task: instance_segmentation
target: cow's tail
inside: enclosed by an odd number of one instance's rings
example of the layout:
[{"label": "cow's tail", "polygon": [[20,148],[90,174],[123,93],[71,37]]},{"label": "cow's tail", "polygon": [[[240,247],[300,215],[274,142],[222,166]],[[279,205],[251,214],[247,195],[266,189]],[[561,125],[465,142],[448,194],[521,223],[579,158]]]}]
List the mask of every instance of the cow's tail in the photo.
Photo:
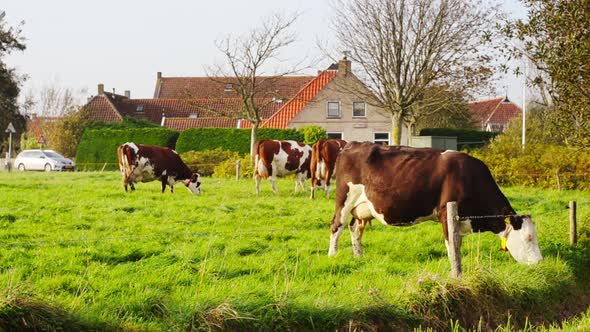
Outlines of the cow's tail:
[{"label": "cow's tail", "polygon": [[258,141],[255,145],[254,151],[255,155],[254,174],[255,177],[258,176],[262,178],[267,178],[270,176],[269,171],[270,165],[268,165],[268,161],[266,160],[261,147],[262,147],[261,142],[263,141]]}]

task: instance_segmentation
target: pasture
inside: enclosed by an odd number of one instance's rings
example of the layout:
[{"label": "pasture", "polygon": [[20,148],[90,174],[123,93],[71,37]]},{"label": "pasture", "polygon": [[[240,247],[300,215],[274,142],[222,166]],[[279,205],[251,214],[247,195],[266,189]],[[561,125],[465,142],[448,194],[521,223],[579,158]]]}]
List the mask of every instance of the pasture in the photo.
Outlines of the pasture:
[{"label": "pasture", "polygon": [[[203,194],[195,197],[179,185],[175,194],[161,194],[159,182],[137,184],[135,193],[124,193],[118,172],[61,174],[33,173],[0,173],[0,330],[21,327],[25,324],[39,328],[74,330],[338,330],[487,329],[558,325],[560,321],[584,312],[590,303],[589,272],[590,192],[562,192],[524,188],[502,188],[517,212],[532,214],[537,226],[544,261],[534,266],[519,265],[506,253],[500,251],[500,240],[491,233],[474,234],[464,238],[462,249],[464,277],[460,280],[452,280],[440,224],[427,222],[411,227],[386,227],[377,223],[367,229],[364,237],[365,257],[353,259],[348,230],[342,237],[338,256],[327,258],[330,222],[334,207],[333,197],[329,202],[320,191],[315,201],[309,200],[309,192],[293,194],[294,179],[279,180],[279,196],[273,195],[268,181],[262,181],[260,196],[254,195],[254,181],[203,178]],[[568,211],[564,208],[573,198],[579,202],[578,217],[579,243],[575,247],[568,244]]]}]

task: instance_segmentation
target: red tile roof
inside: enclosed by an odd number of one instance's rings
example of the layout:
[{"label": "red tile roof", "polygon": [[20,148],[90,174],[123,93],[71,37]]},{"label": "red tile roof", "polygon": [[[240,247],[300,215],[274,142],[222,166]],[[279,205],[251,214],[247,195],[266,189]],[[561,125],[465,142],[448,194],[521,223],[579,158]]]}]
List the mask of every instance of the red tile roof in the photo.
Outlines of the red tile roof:
[{"label": "red tile roof", "polygon": [[251,124],[246,120],[241,120],[232,118],[224,117],[209,117],[197,118],[175,117],[170,118],[165,118],[165,127],[174,130],[181,131],[192,128],[238,128],[238,122],[239,124],[239,128],[244,129],[248,129],[252,128]]},{"label": "red tile roof", "polygon": [[495,124],[504,127],[516,116],[522,111],[518,105],[509,101],[504,97],[495,98],[486,100],[473,102],[469,103],[469,112],[473,120],[479,127],[484,128],[489,124]]},{"label": "red tile roof", "polygon": [[58,121],[62,119],[61,117],[39,117],[37,116],[27,121],[27,131],[30,138],[32,136],[38,139],[42,136],[47,139],[47,132],[50,128],[50,127],[55,125]]},{"label": "red tile roof", "polygon": [[313,80],[304,87],[277,112],[266,121],[262,123],[261,127],[266,128],[287,128],[289,123],[317,94],[320,91],[336,76],[337,72],[336,70],[327,70],[322,72]]},{"label": "red tile roof", "polygon": [[90,112],[90,118],[95,121],[106,122],[119,122],[123,120],[123,118],[117,110],[110,97],[111,94],[104,93],[93,97],[85,106]]},{"label": "red tile roof", "polygon": [[[225,91],[227,84],[231,84],[236,82],[236,78],[225,78],[221,77],[217,78],[203,77],[160,77],[157,83],[154,98],[174,99],[203,98],[236,98],[240,96],[234,91]],[[257,77],[260,85],[257,96],[262,98],[273,97],[277,97],[289,99],[297,93],[301,88],[315,78],[312,76],[284,76],[280,77]]]}]

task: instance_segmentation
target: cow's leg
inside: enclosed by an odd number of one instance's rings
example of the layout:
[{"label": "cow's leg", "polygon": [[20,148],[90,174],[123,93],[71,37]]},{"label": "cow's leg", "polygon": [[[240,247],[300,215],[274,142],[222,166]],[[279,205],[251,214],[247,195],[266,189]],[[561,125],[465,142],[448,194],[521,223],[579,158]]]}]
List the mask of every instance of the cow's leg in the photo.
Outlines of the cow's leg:
[{"label": "cow's leg", "polygon": [[128,180],[124,175],[123,178],[123,185],[126,193],[127,191],[128,193]]},{"label": "cow's leg", "polygon": [[271,185],[274,193],[277,194],[278,194],[278,190],[276,182],[276,178],[274,175],[269,177],[269,181],[271,182]]},{"label": "cow's leg", "polygon": [[166,185],[168,180],[167,176],[162,176],[161,179],[161,192],[164,193],[166,188]]},{"label": "cow's leg", "polygon": [[362,191],[358,190],[351,190],[351,185],[354,186],[350,182],[348,183],[349,189],[345,197],[344,203],[342,200],[338,201],[339,198],[337,196],[336,209],[335,214],[331,226],[331,230],[332,232],[330,240],[330,246],[328,255],[331,256],[335,255],[337,251],[337,243],[339,238],[341,234],[347,219],[355,205],[357,200],[361,197]]},{"label": "cow's leg", "polygon": [[295,192],[298,192],[299,190],[299,186],[300,186],[302,191],[305,191],[305,182],[307,175],[307,173],[297,173],[296,178],[296,187]]},{"label": "cow's leg", "polygon": [[445,244],[447,251],[448,255],[450,255],[450,249],[448,240],[449,236],[448,231],[447,217],[447,213],[446,204],[439,206],[438,209],[437,216],[438,214],[438,219],[442,226],[443,235],[445,240]]},{"label": "cow's leg", "polygon": [[129,185],[132,193],[133,192],[135,191],[134,183],[133,181],[129,181]]},{"label": "cow's leg", "polygon": [[360,257],[363,255],[362,244],[362,238],[366,223],[365,221],[357,219],[353,219],[349,227],[351,234],[352,243],[354,255],[356,257]]},{"label": "cow's leg", "polygon": [[261,178],[259,174],[255,174],[254,176],[255,182],[256,192],[257,196],[260,192],[260,186]]},{"label": "cow's leg", "polygon": [[328,168],[326,174],[325,186],[326,198],[329,199],[330,183],[330,182],[333,172],[334,171]]}]

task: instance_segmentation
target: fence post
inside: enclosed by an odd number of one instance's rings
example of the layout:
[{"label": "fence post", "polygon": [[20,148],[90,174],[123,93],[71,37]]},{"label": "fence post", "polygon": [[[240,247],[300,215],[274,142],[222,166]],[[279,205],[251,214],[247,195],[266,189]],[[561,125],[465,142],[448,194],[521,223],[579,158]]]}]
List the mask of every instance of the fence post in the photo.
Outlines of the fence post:
[{"label": "fence post", "polygon": [[241,161],[242,160],[237,160],[236,165],[236,180],[239,180],[240,178]]},{"label": "fence post", "polygon": [[576,212],[577,206],[576,201],[570,201],[569,204],[569,210],[570,232],[570,243],[572,244],[576,244],[577,242],[577,223],[576,219],[577,211]]},{"label": "fence post", "polygon": [[460,277],[462,273],[461,258],[460,250],[461,242],[461,237],[459,232],[460,228],[460,224],[458,216],[458,211],[457,202],[448,202],[447,205],[448,245],[448,254],[451,265],[451,275],[456,278]]}]

